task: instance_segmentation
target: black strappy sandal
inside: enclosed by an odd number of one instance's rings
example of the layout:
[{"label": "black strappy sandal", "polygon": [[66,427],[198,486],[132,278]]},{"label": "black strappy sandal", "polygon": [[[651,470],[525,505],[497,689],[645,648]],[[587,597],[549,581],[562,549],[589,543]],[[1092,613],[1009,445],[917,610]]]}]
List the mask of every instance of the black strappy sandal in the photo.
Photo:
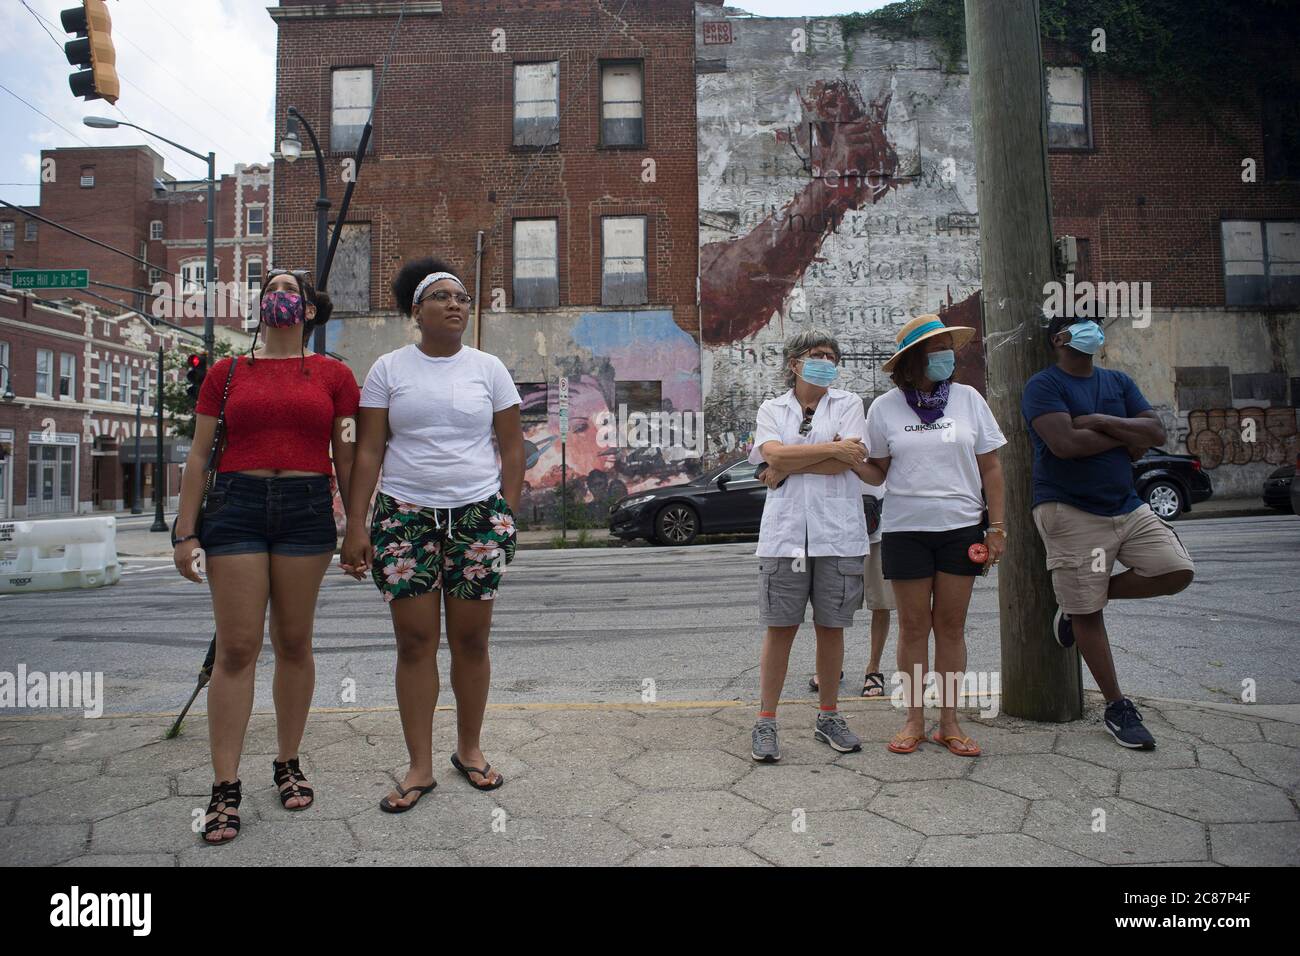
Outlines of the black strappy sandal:
[{"label": "black strappy sandal", "polygon": [[431,785],[406,788],[398,785],[394,788],[398,793],[400,798],[404,798],[410,794],[418,792],[420,796],[413,802],[403,806],[390,802],[386,795],[379,804],[381,810],[388,813],[403,813],[415,807],[421,801],[423,796],[436,788],[437,784],[435,780]]},{"label": "black strappy sandal", "polygon": [[[872,672],[865,675],[861,696],[867,698],[884,697],[885,685],[883,673],[877,672]],[[880,693],[867,693],[873,689],[877,689]]]},{"label": "black strappy sandal", "polygon": [[[278,792],[280,801],[286,810],[293,812],[307,809],[314,804],[314,789],[305,786],[306,778],[300,769],[299,758],[295,757],[283,762],[273,760],[274,782],[278,789],[286,783],[291,784]],[[311,802],[292,808],[287,807],[287,800],[295,797],[306,798]]]},{"label": "black strappy sandal", "polygon": [[503,785],[505,777],[498,772],[496,782],[488,784],[480,784],[475,782],[469,774],[476,773],[487,779],[492,769],[490,764],[485,764],[483,768],[468,767],[461,762],[455,752],[451,756],[451,763],[476,790],[487,791],[496,789]]},{"label": "black strappy sandal", "polygon": [[[214,784],[207,814],[215,814],[214,818],[206,824],[200,841],[206,844],[216,846],[232,842],[237,838],[240,828],[240,816],[235,811],[239,808],[242,798],[241,781],[237,779],[234,783],[227,782]],[[235,830],[236,836],[228,839],[214,840],[207,839],[209,834],[228,829]]]}]

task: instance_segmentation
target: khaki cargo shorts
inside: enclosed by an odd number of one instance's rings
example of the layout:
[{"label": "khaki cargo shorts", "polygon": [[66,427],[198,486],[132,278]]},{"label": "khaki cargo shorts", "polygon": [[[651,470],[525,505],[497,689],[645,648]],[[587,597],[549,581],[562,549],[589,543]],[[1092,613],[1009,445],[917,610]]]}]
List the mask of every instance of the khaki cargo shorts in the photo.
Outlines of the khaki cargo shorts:
[{"label": "khaki cargo shorts", "polygon": [[[834,628],[844,628],[852,625],[854,612],[863,605],[865,557],[814,556],[800,559],[768,557],[759,557],[759,620],[763,626],[784,627],[802,624],[808,603],[813,605],[813,624]],[[794,560],[802,560],[802,569],[794,569]]]},{"label": "khaki cargo shorts", "polygon": [[1062,502],[1044,502],[1033,509],[1034,522],[1045,545],[1049,569],[1058,606],[1068,615],[1089,614],[1103,609],[1107,603],[1110,575],[1116,560],[1142,577],[1154,577],[1180,570],[1194,571],[1194,562],[1171,526],[1154,514],[1146,503],[1128,514],[1109,517],[1092,514]]},{"label": "khaki cargo shorts", "polygon": [[871,610],[895,610],[896,606],[892,586],[883,578],[883,545],[878,542],[872,544],[865,563],[865,595],[864,606]]}]

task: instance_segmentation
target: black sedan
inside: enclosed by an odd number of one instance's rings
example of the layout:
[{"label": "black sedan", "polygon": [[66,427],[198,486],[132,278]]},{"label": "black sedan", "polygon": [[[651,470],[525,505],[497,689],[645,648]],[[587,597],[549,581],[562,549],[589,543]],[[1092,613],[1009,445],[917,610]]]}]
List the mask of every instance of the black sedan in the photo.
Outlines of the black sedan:
[{"label": "black sedan", "polygon": [[1290,514],[1293,510],[1292,501],[1292,488],[1296,470],[1296,464],[1287,464],[1277,468],[1265,479],[1263,486],[1263,501],[1266,506]]},{"label": "black sedan", "polygon": [[754,477],[756,466],[743,459],[716,469],[686,483],[646,491],[625,497],[612,506],[609,517],[611,534],[624,539],[643,538],[654,543],[673,545],[688,545],[701,534],[730,533],[758,533],[768,488]]},{"label": "black sedan", "polygon": [[1191,510],[1192,504],[1207,500],[1214,494],[1209,476],[1203,471],[1200,459],[1195,456],[1172,453],[1153,448],[1133,464],[1134,483],[1138,496],[1147,503],[1156,514],[1166,521],[1172,521]]}]

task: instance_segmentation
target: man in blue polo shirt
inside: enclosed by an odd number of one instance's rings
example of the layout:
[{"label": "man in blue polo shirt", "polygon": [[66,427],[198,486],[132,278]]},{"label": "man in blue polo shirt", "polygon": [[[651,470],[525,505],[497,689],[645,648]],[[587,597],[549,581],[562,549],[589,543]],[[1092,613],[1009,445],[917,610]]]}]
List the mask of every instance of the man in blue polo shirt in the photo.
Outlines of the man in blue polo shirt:
[{"label": "man in blue polo shirt", "polygon": [[[1135,749],[1151,750],[1156,745],[1132,702],[1120,692],[1102,612],[1109,599],[1141,598],[1179,593],[1191,583],[1195,564],[1171,527],[1136,496],[1130,463],[1167,438],[1161,422],[1132,380],[1121,372],[1095,366],[1092,358],[1105,340],[1099,323],[1059,316],[1047,328],[1058,362],[1030,378],[1022,393],[1022,411],[1034,450],[1033,481],[1033,518],[1046,549],[1058,610],[1053,626],[1056,639],[1064,648],[1076,643],[1107,702],[1104,723],[1120,745]],[[1116,559],[1129,570],[1111,576]]]}]

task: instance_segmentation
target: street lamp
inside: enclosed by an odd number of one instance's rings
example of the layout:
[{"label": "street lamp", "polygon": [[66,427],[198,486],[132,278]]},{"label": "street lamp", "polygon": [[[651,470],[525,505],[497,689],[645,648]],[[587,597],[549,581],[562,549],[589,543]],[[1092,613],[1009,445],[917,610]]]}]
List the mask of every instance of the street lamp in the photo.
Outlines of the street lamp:
[{"label": "street lamp", "polygon": [[210,151],[205,155],[191,149],[135,124],[105,117],[89,116],[82,119],[86,126],[99,129],[110,129],[122,126],[134,128],[205,162],[208,170],[207,183],[205,287],[204,330],[204,345],[209,365],[213,363],[215,337],[212,286],[215,271],[214,254],[215,190],[215,153]]},{"label": "street lamp", "polygon": [[[315,203],[316,213],[316,265],[314,277],[319,284],[325,280],[324,273],[328,242],[328,216],[331,205],[327,192],[327,184],[323,154],[316,135],[310,125],[294,106],[290,106],[287,111],[286,132],[280,143],[280,152],[285,161],[291,164],[302,155],[302,143],[298,133],[299,122],[306,131],[314,151],[317,164],[319,180],[319,194]],[[321,355],[326,352],[325,326],[320,324],[314,331],[313,350]]]},{"label": "street lamp", "polygon": [[141,497],[142,491],[141,431],[142,427],[142,406],[144,399],[144,387],[143,382],[137,393],[135,419],[134,478],[133,500],[130,514],[137,515],[142,513]]}]

